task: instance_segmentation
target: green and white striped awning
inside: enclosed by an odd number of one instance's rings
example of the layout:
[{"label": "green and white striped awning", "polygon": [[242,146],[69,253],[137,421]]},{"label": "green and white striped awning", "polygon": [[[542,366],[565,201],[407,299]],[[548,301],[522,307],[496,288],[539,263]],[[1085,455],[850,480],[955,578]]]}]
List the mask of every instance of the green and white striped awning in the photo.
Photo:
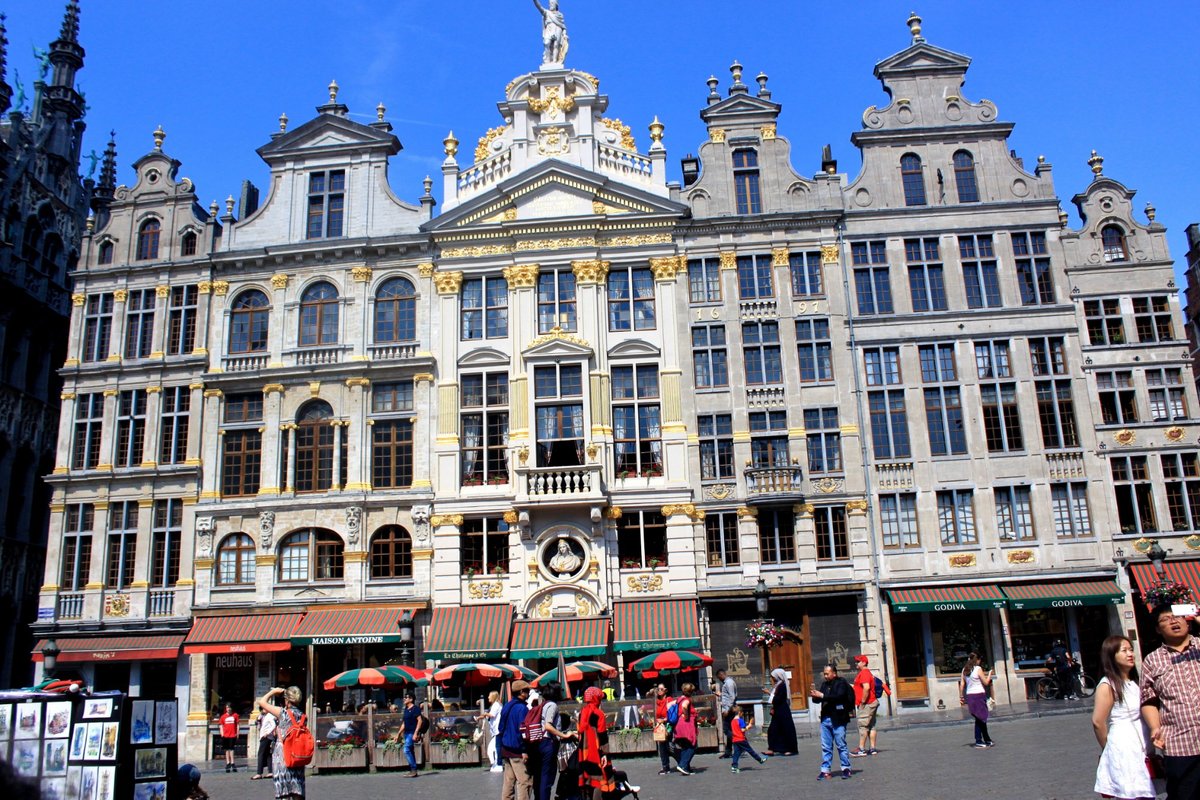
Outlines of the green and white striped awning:
[{"label": "green and white striped awning", "polygon": [[1005,607],[1005,596],[996,584],[979,584],[950,586],[900,588],[887,590],[889,602],[893,612],[927,612],[996,609]]},{"label": "green and white striped awning", "polygon": [[677,649],[699,648],[701,645],[696,600],[672,600],[632,601],[614,603],[613,614],[614,650],[649,652]]},{"label": "green and white striped awning", "polygon": [[434,609],[426,639],[424,657],[433,660],[473,661],[505,657],[508,653],[514,607],[507,604],[457,607],[439,607]]},{"label": "green and white striped awning", "polygon": [[1039,583],[1008,585],[1003,585],[1003,592],[1007,599],[1008,608],[1012,610],[1025,610],[1051,608],[1062,608],[1103,605],[1119,605],[1125,599],[1125,594],[1113,580],[1089,580],[1063,583]]},{"label": "green and white striped awning", "polygon": [[555,658],[560,655],[568,659],[600,655],[607,651],[609,621],[606,617],[585,619],[572,618],[564,619],[532,620],[518,620],[514,625],[510,656],[515,659]]}]

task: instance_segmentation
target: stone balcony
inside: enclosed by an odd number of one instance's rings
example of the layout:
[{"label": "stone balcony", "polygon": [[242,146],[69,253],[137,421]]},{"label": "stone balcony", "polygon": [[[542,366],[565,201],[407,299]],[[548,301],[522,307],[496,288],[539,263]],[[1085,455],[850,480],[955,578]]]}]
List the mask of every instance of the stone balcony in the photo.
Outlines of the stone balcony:
[{"label": "stone balcony", "polygon": [[597,463],[573,466],[551,467],[520,467],[516,468],[517,480],[517,503],[544,505],[565,505],[582,504],[602,500],[601,466]]},{"label": "stone balcony", "polygon": [[796,465],[773,467],[747,467],[744,471],[748,503],[752,505],[797,502],[804,498],[802,469]]}]

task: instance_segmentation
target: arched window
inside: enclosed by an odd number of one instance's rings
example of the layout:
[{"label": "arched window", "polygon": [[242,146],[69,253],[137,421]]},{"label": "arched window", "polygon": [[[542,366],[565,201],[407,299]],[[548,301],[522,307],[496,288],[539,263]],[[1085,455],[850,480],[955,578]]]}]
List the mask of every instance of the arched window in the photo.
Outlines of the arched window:
[{"label": "arched window", "polygon": [[137,241],[136,261],[153,260],[158,258],[159,242],[161,227],[160,222],[154,218],[143,223],[139,229]]},{"label": "arched window", "polygon": [[181,241],[180,252],[181,256],[195,256],[197,249],[197,237],[196,233],[192,231],[188,231],[182,236]]},{"label": "arched window", "polygon": [[333,411],[329,404],[320,400],[313,400],[301,408],[296,421],[295,444],[296,450],[294,487],[297,492],[314,492],[327,491],[331,488],[333,475],[334,441]]},{"label": "arched window", "polygon": [[32,265],[36,264],[40,251],[40,244],[43,233],[43,229],[36,217],[31,216],[26,221],[23,237],[22,256],[26,262]]},{"label": "arched window", "polygon": [[979,202],[979,197],[973,157],[969,152],[961,150],[954,154],[953,160],[958,201],[962,203]]},{"label": "arched window", "polygon": [[100,244],[98,255],[98,264],[103,265],[111,264],[113,260],[114,247],[112,241],[106,241]]},{"label": "arched window", "polygon": [[379,529],[371,539],[370,550],[371,579],[394,579],[411,578],[413,574],[412,553],[412,541],[408,532],[400,526],[390,525]]},{"label": "arched window", "polygon": [[279,545],[278,566],[278,578],[280,582],[306,582],[312,580],[341,580],[344,576],[344,544],[336,532],[327,529],[315,528],[292,532],[282,539]]},{"label": "arched window", "polygon": [[234,533],[226,537],[217,549],[217,568],[216,585],[221,586],[253,584],[255,580],[255,548],[252,540],[246,533]]},{"label": "arched window", "polygon": [[336,344],[338,336],[338,294],[336,288],[328,282],[320,282],[306,288],[301,297],[299,344],[303,346],[312,346]]},{"label": "arched window", "polygon": [[927,204],[921,160],[916,154],[909,153],[902,156],[900,161],[902,180],[906,206],[919,206]]},{"label": "arched window", "polygon": [[374,327],[374,342],[378,344],[416,340],[415,326],[416,308],[415,290],[412,283],[404,278],[394,278],[385,282],[379,289],[376,296]]},{"label": "arched window", "polygon": [[57,277],[60,271],[59,262],[63,251],[62,240],[57,233],[49,233],[45,237],[42,249],[41,262],[39,266],[40,271],[45,275]]},{"label": "arched window", "polygon": [[260,290],[250,290],[239,294],[232,305],[229,348],[230,353],[266,352],[268,345],[268,334],[270,310],[268,297]]},{"label": "arched window", "polygon": [[1123,261],[1128,259],[1125,235],[1121,228],[1115,225],[1108,225],[1102,229],[1101,234],[1104,258],[1105,262]]}]

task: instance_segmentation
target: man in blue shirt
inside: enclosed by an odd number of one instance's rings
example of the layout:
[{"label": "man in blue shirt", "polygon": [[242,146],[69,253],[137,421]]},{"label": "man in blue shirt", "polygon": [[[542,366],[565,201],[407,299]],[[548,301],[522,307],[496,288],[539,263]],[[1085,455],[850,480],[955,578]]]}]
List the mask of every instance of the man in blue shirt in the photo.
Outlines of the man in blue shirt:
[{"label": "man in blue shirt", "polygon": [[512,698],[501,709],[499,727],[499,754],[503,764],[503,782],[501,800],[529,800],[532,789],[532,778],[527,767],[527,757],[521,732],[521,728],[528,711],[527,701],[531,687],[525,680],[518,680],[511,684]]},{"label": "man in blue shirt", "polygon": [[426,719],[422,716],[420,707],[415,703],[415,696],[410,692],[404,695],[403,726],[403,751],[410,770],[408,777],[418,777],[418,769],[415,754],[415,744],[424,733]]}]

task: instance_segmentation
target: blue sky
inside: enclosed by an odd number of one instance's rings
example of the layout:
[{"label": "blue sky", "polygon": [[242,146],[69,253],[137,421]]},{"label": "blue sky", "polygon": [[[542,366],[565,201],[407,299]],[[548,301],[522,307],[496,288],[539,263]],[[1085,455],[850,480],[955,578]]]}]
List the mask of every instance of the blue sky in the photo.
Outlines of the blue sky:
[{"label": "blue sky", "polygon": [[[311,117],[335,78],[354,118],[370,123],[381,100],[405,150],[392,160],[391,183],[398,196],[415,203],[427,173],[439,191],[442,140],[451,128],[461,141],[460,163],[486,129],[502,123],[495,106],[511,78],[537,68],[541,58],[540,19],[529,0],[434,2],[427,0],[252,0],[238,4],[83,0],[81,40],[88,55],[79,79],[90,106],[85,150],[102,151],[110,129],[118,130],[119,180],[131,183],[130,164],[152,147],[151,131],[160,123],[168,133],[165,148],[195,183],[203,203],[237,193],[245,177],[265,189],[267,170],[255,153],[277,129],[281,111],[295,128]],[[1057,192],[1078,224],[1069,201],[1092,177],[1086,162],[1092,148],[1105,157],[1105,173],[1138,191],[1134,207],[1154,204],[1179,263],[1185,252],[1184,226],[1200,220],[1199,71],[1192,57],[1200,40],[1200,17],[1194,2],[1126,3],[925,1],[917,5],[928,42],[973,57],[963,95],[995,102],[1002,120],[1017,123],[1010,145],[1031,169],[1040,153],[1053,165]],[[794,165],[802,175],[818,172],[821,146],[831,143],[841,171],[856,176],[860,158],[848,140],[868,106],[888,102],[872,72],[874,64],[910,44],[905,21],[914,4],[877,1],[818,5],[800,0],[759,0],[751,5],[712,0],[561,0],[571,41],[567,65],[597,75],[610,101],[608,114],[629,124],[642,150],[649,144],[646,127],[656,114],[665,123],[671,180],[679,177],[679,160],[705,138],[699,117],[712,73],[726,90],[732,60],[741,60],[748,78],[766,71],[774,100],[784,105],[778,132],[792,142]],[[56,38],[65,0],[0,0],[8,15],[10,84],[16,68],[28,90],[37,71],[32,50]]]}]

